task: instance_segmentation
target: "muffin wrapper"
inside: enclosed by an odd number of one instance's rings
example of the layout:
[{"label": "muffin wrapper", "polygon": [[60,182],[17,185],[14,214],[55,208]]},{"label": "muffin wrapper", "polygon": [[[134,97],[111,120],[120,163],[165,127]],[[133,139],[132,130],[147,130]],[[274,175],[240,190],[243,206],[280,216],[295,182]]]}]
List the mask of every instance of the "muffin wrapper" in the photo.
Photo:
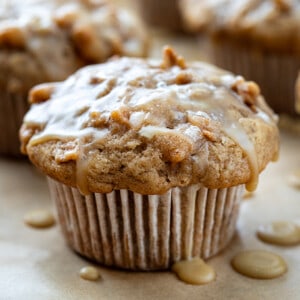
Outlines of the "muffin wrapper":
[{"label": "muffin wrapper", "polygon": [[183,28],[179,6],[179,0],[135,0],[137,7],[141,14],[143,20],[147,23],[151,25],[178,31],[182,30]]},{"label": "muffin wrapper", "polygon": [[300,56],[281,53],[265,53],[257,49],[241,45],[222,39],[212,39],[212,51],[214,63],[221,67],[229,70],[237,74],[241,74],[248,80],[252,80],[258,83],[267,102],[277,113],[285,113],[294,116],[300,116],[296,113],[295,106],[295,87],[296,81],[300,67]]},{"label": "muffin wrapper", "polygon": [[76,188],[72,188],[48,178],[51,195],[57,206],[59,219],[63,233],[69,245],[80,254],[105,265],[134,270],[149,270],[168,269],[175,261],[197,257],[207,258],[216,254],[226,246],[231,239],[234,232],[243,185],[224,189],[208,189],[195,185],[185,188],[173,188],[163,195],[142,195],[126,190],[114,191],[107,194],[96,193],[83,197]]},{"label": "muffin wrapper", "polygon": [[19,135],[19,129],[22,123],[24,115],[27,111],[29,106],[27,101],[27,97],[21,94],[13,94],[3,91],[0,94],[0,128],[1,132],[0,137],[0,154],[4,155],[21,156],[20,148]]}]

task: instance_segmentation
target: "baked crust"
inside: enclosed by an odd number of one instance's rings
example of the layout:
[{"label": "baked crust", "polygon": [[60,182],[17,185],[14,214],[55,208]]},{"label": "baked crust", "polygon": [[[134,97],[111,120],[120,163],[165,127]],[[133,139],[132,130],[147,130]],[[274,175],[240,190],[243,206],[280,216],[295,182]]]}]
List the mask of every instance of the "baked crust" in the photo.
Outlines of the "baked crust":
[{"label": "baked crust", "polygon": [[104,64],[84,68],[76,73],[63,83],[38,86],[31,91],[30,99],[33,104],[25,118],[20,133],[23,152],[27,153],[33,163],[47,175],[67,185],[76,186],[84,193],[95,192],[106,193],[116,189],[126,189],[143,194],[162,194],[172,187],[200,183],[209,188],[223,188],[246,183],[255,180],[256,173],[262,171],[270,160],[274,160],[278,154],[279,137],[275,116],[265,103],[256,84],[204,63],[196,63],[186,64],[183,58],[176,55],[171,48],[165,48],[163,61],[122,58],[116,58]]}]

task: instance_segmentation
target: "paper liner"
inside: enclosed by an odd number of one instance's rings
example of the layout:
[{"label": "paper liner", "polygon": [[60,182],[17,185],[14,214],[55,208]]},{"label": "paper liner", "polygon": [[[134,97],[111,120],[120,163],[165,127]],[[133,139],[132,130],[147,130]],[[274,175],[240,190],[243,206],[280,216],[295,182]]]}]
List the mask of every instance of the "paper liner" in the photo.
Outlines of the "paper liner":
[{"label": "paper liner", "polygon": [[114,191],[108,194],[92,194],[88,196],[82,196],[78,190],[49,179],[49,185],[52,197],[55,201],[57,206],[59,219],[63,233],[69,245],[77,252],[104,265],[134,270],[159,270],[169,268],[174,262],[195,257],[207,258],[216,254],[226,246],[231,239],[234,233],[240,199],[243,186],[238,186],[226,189],[212,190],[195,185],[185,188],[173,188],[163,195],[142,195],[126,190]]},{"label": "paper liner", "polygon": [[19,129],[22,123],[24,115],[27,111],[29,106],[27,101],[27,97],[23,95],[19,94],[13,94],[3,91],[0,94],[0,128],[1,132],[0,137],[0,154],[3,155],[21,156],[20,148],[19,135]]},{"label": "paper liner", "polygon": [[243,76],[248,80],[252,80],[258,83],[265,98],[269,105],[278,113],[286,113],[293,116],[297,116],[295,108],[295,86],[298,73],[300,69],[300,56],[282,53],[265,53],[255,48],[241,45],[222,39],[212,39],[212,52],[214,63],[223,68]]},{"label": "paper liner", "polygon": [[139,11],[142,16],[142,18],[146,23],[150,25],[173,30],[183,30],[183,26],[179,6],[179,0],[135,0],[136,5]]}]

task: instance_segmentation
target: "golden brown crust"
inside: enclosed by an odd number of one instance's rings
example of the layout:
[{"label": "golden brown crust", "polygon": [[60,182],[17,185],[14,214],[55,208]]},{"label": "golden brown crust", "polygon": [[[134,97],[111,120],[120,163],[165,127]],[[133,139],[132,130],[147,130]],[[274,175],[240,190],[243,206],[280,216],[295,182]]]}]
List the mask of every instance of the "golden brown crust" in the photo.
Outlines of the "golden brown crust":
[{"label": "golden brown crust", "polygon": [[[105,193],[115,189],[127,189],[144,194],[160,194],[175,186],[185,186],[200,183],[209,188],[223,188],[250,182],[256,167],[259,173],[278,153],[278,131],[274,121],[275,117],[260,95],[256,84],[244,81],[242,77],[236,77],[231,74],[208,65],[199,63],[162,66],[161,62],[124,58],[113,60],[105,64],[83,69],[55,88],[48,101],[42,102],[38,98],[25,118],[21,131],[21,138],[24,150],[36,166],[49,176],[68,185],[79,187],[83,192],[87,191]],[[171,49],[166,49],[165,55],[169,54]],[[33,92],[38,95],[38,86]]]},{"label": "golden brown crust", "polygon": [[[179,163],[172,163],[162,155],[162,151],[153,144],[145,144],[139,145],[133,149],[119,149],[119,143],[131,143],[134,138],[127,136],[111,137],[111,140],[103,150],[97,149],[90,153],[87,164],[88,174],[88,190],[101,193],[110,192],[115,189],[129,189],[144,194],[162,194],[172,187],[177,186],[185,186],[201,182],[206,188],[222,188],[234,186],[249,181],[251,173],[247,157],[242,149],[233,141],[229,138],[223,138],[220,143],[207,142],[207,145],[196,154],[191,155]],[[77,187],[76,174],[76,164],[74,160],[68,161],[63,163],[57,162],[54,158],[63,146],[60,142],[53,141],[48,142],[27,148],[30,160],[47,175],[67,185]],[[245,126],[250,126],[254,133],[253,139],[257,145],[260,172],[264,169],[268,162],[274,158],[274,146],[278,142],[273,129],[257,120],[250,122],[244,119]],[[265,131],[263,136],[259,131]],[[113,145],[116,140],[118,145]]]}]

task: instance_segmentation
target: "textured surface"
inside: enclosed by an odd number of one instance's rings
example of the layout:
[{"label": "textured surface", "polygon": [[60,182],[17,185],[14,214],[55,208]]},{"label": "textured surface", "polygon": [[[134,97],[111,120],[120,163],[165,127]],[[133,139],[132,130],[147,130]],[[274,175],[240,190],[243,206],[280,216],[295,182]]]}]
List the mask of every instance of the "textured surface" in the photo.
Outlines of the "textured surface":
[{"label": "textured surface", "polygon": [[[275,220],[292,220],[299,219],[300,204],[299,200],[300,192],[288,186],[287,179],[291,172],[300,168],[300,159],[299,155],[300,143],[299,136],[291,136],[283,133],[281,157],[278,163],[270,165],[265,172],[261,174],[259,187],[253,197],[243,201],[239,217],[237,234],[231,245],[218,256],[209,260],[209,264],[213,266],[217,274],[216,281],[204,286],[190,286],[179,281],[173,273],[167,272],[142,273],[127,272],[108,269],[100,267],[100,271],[103,279],[98,283],[83,281],[78,274],[81,268],[89,264],[86,260],[78,256],[66,246],[58,226],[52,228],[48,230],[35,230],[24,225],[22,220],[25,213],[37,208],[52,208],[45,179],[38,174],[28,163],[0,160],[0,279],[1,299],[19,299],[23,300],[39,298],[47,300],[58,299],[74,300],[83,299],[123,300],[184,299],[197,300],[201,299],[222,300],[227,299],[238,300],[243,299],[247,300],[262,299],[271,300],[298,299],[300,293],[299,280],[300,269],[299,246],[293,247],[281,247],[264,244],[256,238],[255,231],[260,224],[267,224]],[[234,272],[230,266],[230,260],[239,250],[261,249],[271,251],[280,255],[287,261],[289,270],[284,276],[273,280],[263,281],[250,279]]]},{"label": "textured surface", "polygon": [[196,185],[186,188],[174,188],[163,195],[145,196],[125,190],[117,191],[107,194],[93,194],[83,197],[78,190],[49,179],[49,183],[52,199],[56,202],[60,224],[66,239],[71,248],[82,255],[108,266],[114,266],[126,269],[145,270],[163,270],[171,267],[174,262],[199,257],[206,259],[220,252],[232,238],[235,228],[241,196],[244,190],[243,185],[227,189],[211,190]]},{"label": "textured surface", "polygon": [[204,63],[186,63],[169,48],[165,48],[162,60],[147,60],[124,58],[112,60],[104,64],[92,66],[82,69],[62,83],[48,86],[43,85],[34,88],[31,92],[32,107],[24,119],[21,135],[23,148],[35,165],[49,176],[68,185],[79,187],[83,193],[94,192],[106,193],[116,189],[127,189],[144,194],[160,194],[175,186],[186,186],[200,183],[209,188],[223,188],[256,181],[259,172],[264,169],[268,162],[276,157],[278,150],[278,132],[275,124],[276,117],[266,105],[256,84]]}]

